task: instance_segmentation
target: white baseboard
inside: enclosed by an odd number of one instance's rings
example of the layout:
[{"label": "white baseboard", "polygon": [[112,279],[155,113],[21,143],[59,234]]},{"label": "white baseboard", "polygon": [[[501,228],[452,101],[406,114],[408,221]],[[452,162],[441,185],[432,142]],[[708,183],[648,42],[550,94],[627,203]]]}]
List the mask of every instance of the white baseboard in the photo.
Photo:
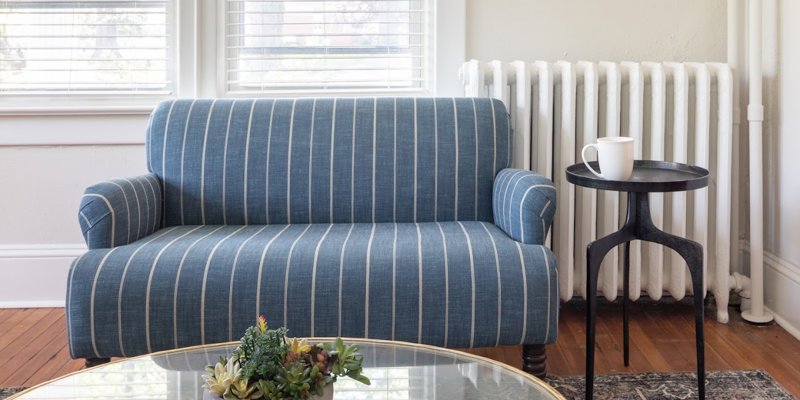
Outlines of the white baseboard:
[{"label": "white baseboard", "polygon": [[769,310],[774,314],[776,322],[800,341],[800,267],[771,253],[764,252],[765,280],[765,303]]},{"label": "white baseboard", "polygon": [[70,264],[78,256],[87,250],[84,244],[5,244],[0,246],[0,308],[27,308],[50,307],[64,307],[65,302],[67,275]]}]

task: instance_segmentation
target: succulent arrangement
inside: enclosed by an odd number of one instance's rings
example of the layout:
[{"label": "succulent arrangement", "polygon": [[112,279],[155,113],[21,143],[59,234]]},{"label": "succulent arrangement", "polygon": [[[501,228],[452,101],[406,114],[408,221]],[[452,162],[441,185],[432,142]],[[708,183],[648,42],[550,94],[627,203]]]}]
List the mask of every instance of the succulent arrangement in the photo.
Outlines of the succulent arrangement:
[{"label": "succulent arrangement", "polygon": [[203,376],[205,383],[203,387],[214,396],[226,400],[264,399],[269,400],[287,399],[298,400],[315,398],[323,395],[325,387],[336,381],[337,377],[346,376],[369,386],[370,380],[362,374],[363,357],[359,352],[358,345],[346,345],[339,337],[332,343],[319,343],[311,346],[304,340],[286,338],[287,328],[268,329],[265,318],[261,316],[256,325],[248,328],[241,340],[240,344],[229,358],[221,357],[219,362],[212,366],[207,367],[208,374]]}]

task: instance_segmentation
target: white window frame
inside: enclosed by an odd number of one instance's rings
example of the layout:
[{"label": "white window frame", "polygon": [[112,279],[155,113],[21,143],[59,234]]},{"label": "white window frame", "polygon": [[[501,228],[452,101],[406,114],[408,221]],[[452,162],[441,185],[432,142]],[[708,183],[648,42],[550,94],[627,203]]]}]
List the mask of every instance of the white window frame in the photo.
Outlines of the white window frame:
[{"label": "white window frame", "polygon": [[[158,102],[171,98],[185,98],[204,97],[213,98],[230,96],[225,81],[225,2],[220,0],[176,0],[174,20],[176,48],[175,74],[172,94],[167,96],[127,95],[100,96],[96,95],[74,95],[64,96],[42,95],[8,96],[0,95],[0,116],[55,115],[112,115],[149,114]],[[309,91],[305,93],[294,91],[276,91],[261,95],[250,94],[249,97],[330,96],[382,96],[397,95],[420,96],[456,96],[464,94],[456,73],[465,59],[466,37],[465,25],[466,15],[466,0],[432,0],[434,9],[431,18],[435,22],[433,26],[429,78],[426,88],[418,90],[377,90],[373,91],[343,90]]]}]

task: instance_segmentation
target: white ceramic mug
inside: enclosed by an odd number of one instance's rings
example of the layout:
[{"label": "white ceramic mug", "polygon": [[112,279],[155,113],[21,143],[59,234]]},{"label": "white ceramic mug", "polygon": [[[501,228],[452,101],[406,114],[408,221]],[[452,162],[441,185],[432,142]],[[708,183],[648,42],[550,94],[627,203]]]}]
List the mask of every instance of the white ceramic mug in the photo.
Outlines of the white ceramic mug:
[{"label": "white ceramic mug", "polygon": [[[596,144],[588,144],[582,148],[582,158],[584,163],[590,171],[599,177],[608,180],[618,180],[616,181],[628,180],[632,174],[633,168],[633,149],[634,139],[629,137],[604,137],[598,139]],[[590,148],[595,148],[598,153],[598,159],[601,172],[595,171],[589,164],[586,159],[586,151]]]}]

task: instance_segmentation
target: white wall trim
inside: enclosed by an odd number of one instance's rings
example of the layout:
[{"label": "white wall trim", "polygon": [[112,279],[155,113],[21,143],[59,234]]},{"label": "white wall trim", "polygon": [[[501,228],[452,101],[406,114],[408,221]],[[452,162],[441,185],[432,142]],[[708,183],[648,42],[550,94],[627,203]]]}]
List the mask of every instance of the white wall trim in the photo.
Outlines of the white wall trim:
[{"label": "white wall trim", "polygon": [[[768,251],[764,251],[764,272],[765,276],[764,287],[766,309],[773,313],[776,323],[800,341],[800,267]],[[749,243],[745,241],[741,248],[745,254],[749,256]]]},{"label": "white wall trim", "polygon": [[72,261],[86,251],[86,245],[80,244],[64,243],[66,244],[6,244],[0,245],[0,308],[28,308],[51,307],[64,307],[66,290],[67,274]]},{"label": "white wall trim", "polygon": [[0,309],[7,308],[23,309],[26,308],[65,308],[65,300],[39,301],[29,301],[21,300],[19,301],[0,301]]},{"label": "white wall trim", "polygon": [[777,324],[783,328],[790,334],[797,339],[800,340],[800,328],[795,326],[786,319],[767,306],[766,309],[774,315],[775,321]]},{"label": "white wall trim", "polygon": [[86,244],[4,244],[0,245],[0,259],[17,258],[54,258],[77,257],[87,251]]}]

